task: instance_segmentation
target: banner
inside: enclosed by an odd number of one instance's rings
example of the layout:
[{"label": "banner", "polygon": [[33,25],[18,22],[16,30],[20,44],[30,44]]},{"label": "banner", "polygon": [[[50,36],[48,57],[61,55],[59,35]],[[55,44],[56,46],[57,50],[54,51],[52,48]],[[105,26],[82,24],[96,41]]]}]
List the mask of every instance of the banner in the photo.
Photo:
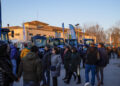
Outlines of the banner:
[{"label": "banner", "polygon": [[74,26],[71,24],[69,24],[69,26],[71,33],[71,37],[72,39],[76,39],[76,35]]},{"label": "banner", "polygon": [[62,23],[63,35],[64,33],[64,23]]}]

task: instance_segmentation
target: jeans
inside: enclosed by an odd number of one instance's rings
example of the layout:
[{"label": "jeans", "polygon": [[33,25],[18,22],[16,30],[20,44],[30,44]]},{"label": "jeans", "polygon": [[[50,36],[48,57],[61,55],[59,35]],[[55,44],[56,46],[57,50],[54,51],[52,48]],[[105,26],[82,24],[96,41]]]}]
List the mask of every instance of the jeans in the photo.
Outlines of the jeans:
[{"label": "jeans", "polygon": [[13,73],[16,77],[16,71],[17,67],[16,60],[15,59],[11,59],[13,69]]},{"label": "jeans", "polygon": [[40,86],[40,83],[37,83],[33,81],[28,81],[27,83],[25,80],[23,86]]},{"label": "jeans", "polygon": [[43,84],[49,86],[50,86],[50,71],[48,70],[44,70],[43,73]]},{"label": "jeans", "polygon": [[86,82],[89,82],[89,73],[91,70],[92,79],[91,80],[91,84],[94,86],[95,82],[95,77],[96,71],[96,67],[97,66],[93,65],[86,64],[85,67],[85,76]]}]

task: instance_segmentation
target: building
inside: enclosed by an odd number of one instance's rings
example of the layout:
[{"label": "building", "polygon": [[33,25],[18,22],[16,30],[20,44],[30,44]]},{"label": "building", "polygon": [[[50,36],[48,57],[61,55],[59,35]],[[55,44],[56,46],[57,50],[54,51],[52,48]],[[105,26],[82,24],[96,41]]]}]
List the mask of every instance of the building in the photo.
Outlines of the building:
[{"label": "building", "polygon": [[[9,35],[10,40],[13,40],[24,41],[22,40],[26,41],[30,41],[33,36],[37,35],[49,37],[53,37],[56,38],[54,37],[68,39],[70,38],[70,30],[67,28],[64,29],[64,33],[63,35],[63,31],[62,27],[50,26],[49,24],[38,21],[33,21],[29,22],[25,22],[24,24],[25,32],[25,40],[24,38],[23,31],[23,27],[17,26],[15,26],[9,27],[10,31],[14,31],[14,36],[12,39],[11,34],[10,32]],[[82,40],[84,38],[88,38],[95,39],[96,41],[96,37],[95,36],[91,36],[87,34],[82,32],[81,29],[75,29],[77,38],[79,39],[77,40]]]}]

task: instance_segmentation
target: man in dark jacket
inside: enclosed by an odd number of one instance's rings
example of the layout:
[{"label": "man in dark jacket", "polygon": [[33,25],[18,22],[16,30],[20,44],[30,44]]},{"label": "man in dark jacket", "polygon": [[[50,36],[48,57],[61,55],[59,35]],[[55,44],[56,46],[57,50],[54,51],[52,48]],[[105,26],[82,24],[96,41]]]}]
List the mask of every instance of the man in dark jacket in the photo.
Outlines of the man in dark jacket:
[{"label": "man in dark jacket", "polygon": [[[100,58],[97,64],[97,74],[98,86],[100,86],[101,83],[103,86],[103,72],[104,68],[107,64],[108,60],[108,56],[107,51],[104,47],[104,44],[103,43],[99,43],[98,45],[98,49]],[[100,72],[100,77],[99,75]],[[101,75],[101,80],[100,78]]]},{"label": "man in dark jacket", "polygon": [[87,55],[85,69],[85,75],[86,83],[89,83],[89,73],[91,70],[92,74],[91,72],[92,76],[91,85],[94,86],[95,82],[95,78],[96,68],[96,64],[98,60],[98,52],[97,47],[96,49],[94,44],[90,44],[90,46],[87,51]]},{"label": "man in dark jacket", "polygon": [[0,41],[0,86],[12,86],[13,82],[16,80],[17,80],[17,79],[12,72],[12,66],[7,50],[8,48],[6,43],[2,41]]},{"label": "man in dark jacket", "polygon": [[[50,86],[50,69],[51,61],[51,57],[50,46],[48,45],[45,46],[45,51],[44,55],[42,59],[43,71],[43,86]],[[47,78],[47,79],[46,80],[46,78]]]},{"label": "man in dark jacket", "polygon": [[30,51],[21,61],[19,69],[18,76],[20,78],[23,72],[23,76],[24,86],[40,86],[40,82],[42,77],[42,63],[39,57],[38,56],[38,48],[35,46],[34,45],[31,49],[31,53]]}]

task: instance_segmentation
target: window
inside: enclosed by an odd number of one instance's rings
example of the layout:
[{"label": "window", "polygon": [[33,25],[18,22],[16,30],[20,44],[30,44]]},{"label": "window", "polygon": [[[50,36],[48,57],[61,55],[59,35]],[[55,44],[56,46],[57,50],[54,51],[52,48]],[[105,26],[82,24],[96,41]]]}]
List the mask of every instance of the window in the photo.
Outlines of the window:
[{"label": "window", "polygon": [[29,28],[29,30],[33,30],[33,28]]},{"label": "window", "polygon": [[15,33],[16,36],[19,36],[21,34],[19,33]]},{"label": "window", "polygon": [[41,36],[41,34],[37,34],[37,36]]},{"label": "window", "polygon": [[29,33],[30,36],[33,36],[33,33]]}]

